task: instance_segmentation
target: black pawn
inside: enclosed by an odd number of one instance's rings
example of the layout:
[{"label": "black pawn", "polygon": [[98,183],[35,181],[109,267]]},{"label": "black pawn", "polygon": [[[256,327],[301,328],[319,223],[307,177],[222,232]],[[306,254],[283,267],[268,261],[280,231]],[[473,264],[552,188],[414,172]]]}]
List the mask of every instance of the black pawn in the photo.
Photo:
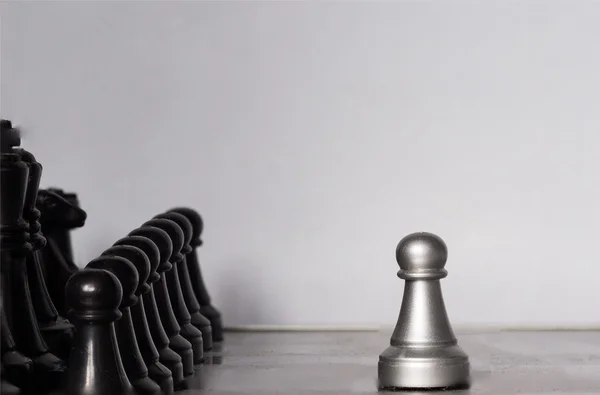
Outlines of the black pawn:
[{"label": "black pawn", "polygon": [[0,222],[2,292],[4,304],[4,313],[17,350],[33,360],[35,376],[34,385],[39,389],[47,390],[57,388],[60,384],[66,371],[65,363],[49,351],[48,347],[43,338],[34,311],[27,277],[26,258],[32,249],[28,232],[29,225],[23,218],[23,213],[27,188],[36,187],[30,178],[28,165],[22,161],[17,147],[20,143],[20,132],[8,121],[3,121],[0,130],[1,153]]},{"label": "black pawn", "polygon": [[193,289],[200,306],[200,313],[210,320],[212,329],[213,341],[218,342],[223,341],[223,327],[221,314],[211,303],[211,299],[204,283],[197,254],[197,250],[203,243],[201,236],[204,224],[201,216],[193,209],[186,207],[180,207],[169,210],[175,212],[182,214],[191,222],[193,230],[193,234],[191,242],[192,251],[186,257],[187,263],[187,267]]},{"label": "black pawn", "polygon": [[23,217],[28,223],[30,239],[33,251],[28,254],[26,259],[28,282],[33,305],[41,332],[51,351],[62,359],[67,359],[70,350],[71,342],[74,332],[74,327],[69,321],[59,315],[50,296],[45,280],[41,264],[41,254],[40,250],[46,246],[46,239],[41,233],[41,226],[39,220],[42,213],[35,207],[43,168],[41,164],[37,162],[33,154],[21,148],[19,152],[23,161],[29,166],[29,181],[26,193]]},{"label": "black pawn", "polygon": [[160,228],[166,231],[173,242],[174,250],[170,260],[172,266],[172,270],[165,273],[168,288],[168,292],[175,316],[180,327],[180,334],[192,344],[194,363],[198,364],[204,362],[204,347],[203,343],[202,332],[191,324],[191,317],[187,308],[179,280],[178,271],[178,264],[183,258],[181,251],[185,244],[184,234],[180,226],[174,221],[164,218],[155,218],[145,224]]},{"label": "black pawn", "polygon": [[[155,286],[160,286],[161,274],[166,270],[170,270],[171,266],[167,260],[170,257],[173,250],[173,245],[166,231],[156,228],[138,228],[129,233],[130,236],[139,236],[144,237],[150,240],[157,246],[160,253],[159,258],[159,263],[156,271],[152,271],[148,277],[149,292],[141,295],[144,302],[144,310],[154,345],[158,351],[159,361],[168,368],[173,376],[173,385],[176,391],[185,390],[187,387],[183,372],[183,363],[180,355],[170,348],[170,340],[162,323],[154,291]],[[190,348],[192,345],[187,342]]]},{"label": "black pawn", "polygon": [[130,260],[134,265],[138,271],[139,279],[139,285],[135,295],[138,296],[138,302],[130,307],[133,326],[141,355],[148,370],[148,376],[159,385],[165,395],[169,395],[173,393],[174,389],[174,384],[171,371],[163,364],[159,360],[159,354],[151,335],[145,312],[144,296],[151,292],[153,288],[147,283],[150,276],[157,276],[156,272],[160,259],[160,253],[158,247],[149,239],[142,236],[127,236],[117,241],[114,246],[131,246],[136,247],[143,251],[147,258],[150,264],[146,273],[147,266],[141,261]]},{"label": "black pawn", "polygon": [[[165,331],[169,338],[169,343],[170,347],[181,356],[184,369],[184,376],[190,376],[194,374],[194,354],[192,344],[180,334],[181,328],[178,323],[169,294],[167,286],[167,274],[172,270],[173,266],[169,261],[165,261],[168,265],[168,269],[162,273],[160,281],[155,285],[154,290],[157,304],[160,315]],[[160,239],[166,236],[171,242],[173,247],[171,257],[178,242],[181,242],[183,236],[179,239],[173,239],[165,230],[145,223],[141,228],[151,230],[143,235],[158,243]],[[159,233],[154,230],[162,231]],[[160,258],[164,260],[165,256]],[[170,259],[170,257],[165,258]]]},{"label": "black pawn", "polygon": [[[157,383],[149,378],[147,368],[142,358],[133,326],[130,307],[136,304],[138,299],[136,293],[139,289],[139,276],[133,261],[140,261],[137,265],[143,265],[148,270],[143,270],[142,274],[150,272],[148,259],[140,249],[130,246],[119,246],[110,248],[102,253],[100,260],[96,260],[89,263],[86,268],[104,269],[114,274],[121,283],[123,291],[123,297],[119,309],[122,314],[121,319],[114,323],[120,355],[127,376],[137,393],[141,395],[159,395],[161,390]],[[109,261],[101,260],[106,257],[113,258],[123,258],[124,261],[113,260]]]},{"label": "black pawn", "polygon": [[[65,291],[70,320],[74,323],[76,330],[70,357],[70,365],[66,388],[66,395],[136,395],[133,387],[127,377],[119,354],[114,325],[114,321],[121,319],[121,314],[118,308],[123,296],[123,290],[118,278],[106,270],[94,269],[89,268],[75,273],[67,283]],[[116,260],[124,265],[129,264],[124,258],[104,257],[94,261],[105,261]]]},{"label": "black pawn", "polygon": [[177,223],[184,233],[184,245],[181,251],[183,255],[183,259],[176,263],[178,277],[187,309],[191,318],[191,324],[202,332],[203,342],[205,351],[210,351],[213,347],[212,330],[210,321],[200,313],[200,306],[194,293],[187,267],[187,257],[193,250],[190,244],[193,236],[193,228],[191,223],[184,215],[174,212],[168,212],[155,218],[163,218],[171,220]]}]

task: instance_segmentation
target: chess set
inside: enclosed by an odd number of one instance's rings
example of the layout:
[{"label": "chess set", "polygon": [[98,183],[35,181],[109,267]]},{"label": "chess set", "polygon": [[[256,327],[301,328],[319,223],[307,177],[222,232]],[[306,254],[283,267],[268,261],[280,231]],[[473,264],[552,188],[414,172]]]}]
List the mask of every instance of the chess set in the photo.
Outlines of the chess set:
[{"label": "chess set", "polygon": [[82,268],[74,264],[70,232],[84,225],[87,215],[80,207],[77,195],[57,188],[39,189],[42,167],[33,154],[21,146],[20,131],[7,120],[1,120],[2,171],[1,186],[1,310],[2,394],[43,394],[60,390],[69,394],[117,394],[164,395],[188,388],[188,378],[194,375],[194,365],[202,364],[215,343],[223,341],[223,329],[220,312],[213,306],[202,277],[196,251],[202,245],[203,220],[195,210],[185,207],[172,208],[155,216],[131,231]]},{"label": "chess set", "polygon": [[[7,120],[1,120],[1,294],[1,394],[138,395],[169,395],[203,389],[197,385],[202,366],[213,363],[225,343],[221,313],[213,305],[202,276],[198,255],[204,226],[200,214],[190,207],[176,207],[155,215],[117,240],[83,268],[74,263],[70,232],[85,225],[87,217],[76,194],[57,188],[39,189],[42,167],[33,154],[21,146],[20,130]],[[441,238],[431,233],[419,232],[405,236],[396,247],[398,276],[405,281],[404,293],[397,323],[388,344],[382,344],[378,364],[375,357],[372,366],[378,376],[373,391],[464,391],[473,385],[472,361],[458,343],[445,307],[440,280],[446,277],[447,246]]]}]

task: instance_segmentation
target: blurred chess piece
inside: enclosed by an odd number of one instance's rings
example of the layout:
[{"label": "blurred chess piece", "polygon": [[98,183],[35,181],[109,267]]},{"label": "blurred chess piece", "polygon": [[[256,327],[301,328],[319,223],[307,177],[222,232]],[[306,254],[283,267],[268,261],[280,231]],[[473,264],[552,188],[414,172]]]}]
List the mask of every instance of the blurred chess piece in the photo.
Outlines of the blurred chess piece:
[{"label": "blurred chess piece", "polygon": [[61,197],[72,206],[77,208],[82,211],[77,213],[77,220],[70,220],[71,224],[62,224],[65,228],[64,233],[54,235],[54,239],[57,243],[65,259],[71,264],[77,267],[74,263],[73,250],[71,238],[71,231],[74,229],[83,227],[85,223],[86,215],[85,211],[82,210],[80,204],[77,193],[71,192],[66,192],[59,188],[53,187],[47,189],[48,192],[52,192]]},{"label": "blurred chess piece", "polygon": [[[33,248],[30,241],[29,224],[23,218],[27,189],[36,188],[36,180],[29,177],[29,166],[21,158],[19,129],[13,128],[9,121],[2,121],[0,132],[1,152],[1,205],[0,236],[1,252],[2,292],[6,322],[1,325],[8,330],[11,336],[2,335],[3,345],[8,347],[12,351],[18,351],[33,360],[34,384],[40,390],[51,390],[59,387],[66,372],[65,363],[49,351],[40,330],[32,302],[27,273],[26,258]],[[3,349],[4,354],[8,349]]]},{"label": "blurred chess piece", "polygon": [[179,207],[169,210],[183,215],[191,222],[193,230],[193,234],[191,242],[192,251],[186,255],[186,264],[193,289],[200,306],[200,313],[210,321],[212,332],[212,338],[214,342],[220,342],[224,339],[221,313],[212,305],[210,296],[203,280],[201,269],[198,258],[198,249],[203,243],[201,236],[203,231],[204,225],[202,218],[199,213],[192,209],[187,207]]},{"label": "blurred chess piece", "polygon": [[213,338],[211,324],[210,320],[200,313],[200,306],[195,295],[187,266],[187,255],[193,252],[193,248],[191,244],[194,234],[192,225],[188,218],[181,214],[176,212],[166,212],[159,217],[174,221],[179,225],[184,233],[184,246],[181,252],[183,256],[181,260],[175,263],[177,275],[180,283],[184,300],[190,316],[190,321],[192,325],[201,331],[202,335],[204,351],[210,351],[213,347]]},{"label": "blurred chess piece", "polygon": [[[7,380],[6,375],[4,369],[3,363],[0,359],[0,394],[17,395],[21,393],[20,389],[12,383]],[[3,311],[2,299],[0,295],[0,315]]]},{"label": "blurred chess piece", "polygon": [[30,239],[32,250],[26,257],[28,282],[35,314],[43,337],[52,352],[64,360],[68,358],[74,330],[73,325],[59,314],[55,307],[48,290],[42,267],[42,254],[40,250],[46,246],[47,240],[42,234],[40,221],[41,212],[36,208],[36,204],[43,167],[35,158],[33,154],[24,149],[20,149],[19,153],[23,161],[29,166],[29,180],[25,198],[23,217],[28,223]]},{"label": "blurred chess piece", "polygon": [[444,268],[447,260],[447,248],[443,240],[434,234],[422,232],[410,234],[401,240],[396,249],[396,257],[400,270],[397,275],[405,281],[404,295],[397,324],[390,341],[390,346],[380,355],[378,369],[379,388],[383,390],[446,389],[469,387],[470,382],[470,365],[467,356],[458,345],[446,311],[441,288],[440,280],[448,275]]},{"label": "blurred chess piece", "polygon": [[65,316],[67,312],[64,293],[66,283],[73,274],[79,271],[79,267],[72,261],[72,249],[70,235],[71,230],[84,226],[88,214],[79,207],[77,199],[70,194],[59,193],[57,189],[40,189],[37,196],[36,207],[41,213],[40,221],[43,233],[47,241],[47,245],[40,251],[43,273],[49,294],[59,315]]}]

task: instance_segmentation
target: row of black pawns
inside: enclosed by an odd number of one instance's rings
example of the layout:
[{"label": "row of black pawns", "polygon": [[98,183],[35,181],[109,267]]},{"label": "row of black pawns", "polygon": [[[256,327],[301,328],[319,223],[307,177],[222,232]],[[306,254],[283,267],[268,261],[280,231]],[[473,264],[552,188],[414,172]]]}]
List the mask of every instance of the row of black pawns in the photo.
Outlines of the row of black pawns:
[{"label": "row of black pawns", "polygon": [[66,388],[67,394],[106,395],[134,394],[145,395],[166,395],[187,388],[187,379],[194,374],[194,365],[203,363],[206,352],[213,348],[213,343],[223,341],[223,331],[220,314],[212,305],[201,276],[195,249],[201,245],[202,220],[196,212],[188,208],[177,208],[156,216],[121,239],[69,279],[65,291],[69,319],[77,327],[70,354]]}]

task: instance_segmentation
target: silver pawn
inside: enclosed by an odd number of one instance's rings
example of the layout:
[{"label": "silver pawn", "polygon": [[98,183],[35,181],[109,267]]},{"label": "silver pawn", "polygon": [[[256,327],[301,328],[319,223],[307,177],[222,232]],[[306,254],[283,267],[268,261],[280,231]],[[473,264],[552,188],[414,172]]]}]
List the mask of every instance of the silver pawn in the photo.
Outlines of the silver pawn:
[{"label": "silver pawn", "polygon": [[447,272],[444,268],[447,260],[447,247],[441,238],[431,233],[421,232],[408,235],[399,242],[396,251],[396,258],[400,268],[398,276],[405,280],[404,296],[397,324],[390,341],[390,346],[379,356],[378,377],[380,390],[462,388],[468,387],[470,383],[470,364],[467,356],[459,346],[452,329],[447,314],[439,280],[447,276]]}]

